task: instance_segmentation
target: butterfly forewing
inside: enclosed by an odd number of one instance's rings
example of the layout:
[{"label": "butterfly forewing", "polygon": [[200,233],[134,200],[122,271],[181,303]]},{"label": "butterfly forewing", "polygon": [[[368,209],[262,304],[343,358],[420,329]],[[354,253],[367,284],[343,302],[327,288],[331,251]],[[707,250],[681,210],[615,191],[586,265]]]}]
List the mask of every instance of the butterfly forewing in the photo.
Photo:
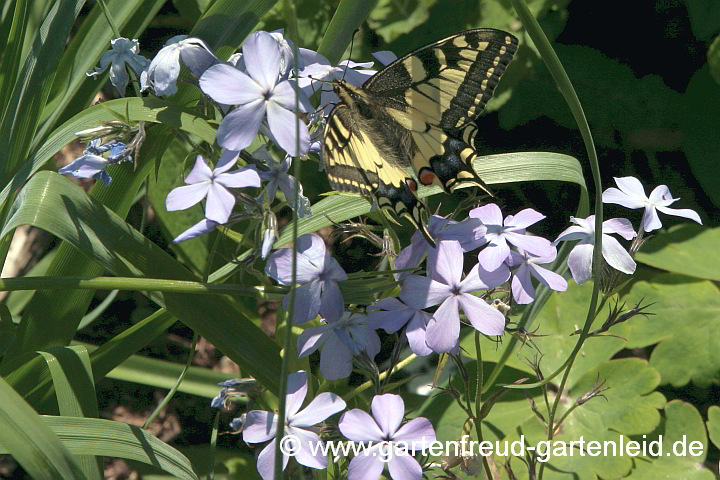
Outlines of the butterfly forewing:
[{"label": "butterfly forewing", "polygon": [[340,104],[333,109],[326,125],[324,135],[324,154],[328,178],[334,190],[361,194],[373,198],[380,208],[391,210],[396,216],[409,218],[417,227],[426,231],[427,214],[424,204],[419,201],[408,185],[408,172],[401,165],[388,161],[383,147],[379,147],[373,139],[373,131],[363,131],[353,119],[351,110],[346,104]]},{"label": "butterfly forewing", "polygon": [[[411,131],[415,144],[410,161],[422,184],[437,183],[446,190],[451,190],[457,183],[467,181],[475,183],[484,188],[484,184],[470,167],[470,162],[475,154],[463,132],[481,113],[517,49],[517,39],[506,32],[490,29],[478,29],[459,33],[419,49],[395,61],[367,81],[362,87],[387,109],[391,116],[401,125]],[[435,183],[431,173],[440,180]]]},{"label": "butterfly forewing", "polygon": [[422,229],[428,240],[432,242],[426,223],[427,214],[425,206],[415,195],[417,184],[409,175],[407,169],[411,166],[422,185],[436,184],[451,192],[458,183],[471,182],[487,190],[484,183],[473,170],[470,163],[476,154],[470,136],[476,129],[468,128],[480,114],[517,49],[517,38],[505,32],[491,29],[475,29],[454,35],[419,49],[395,61],[373,76],[360,89],[339,81],[333,86],[341,101],[332,111],[325,129],[324,152],[328,176],[333,189],[372,196],[381,208],[389,209],[399,216],[406,216]]}]

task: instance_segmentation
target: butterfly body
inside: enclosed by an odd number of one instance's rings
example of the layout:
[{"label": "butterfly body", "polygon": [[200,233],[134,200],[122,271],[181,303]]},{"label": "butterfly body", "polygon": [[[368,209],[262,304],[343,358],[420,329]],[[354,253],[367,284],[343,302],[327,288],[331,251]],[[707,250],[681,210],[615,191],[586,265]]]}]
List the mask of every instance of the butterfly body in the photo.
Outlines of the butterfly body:
[{"label": "butterfly body", "polygon": [[333,89],[340,99],[330,114],[324,133],[324,155],[329,181],[335,190],[357,193],[373,198],[381,209],[392,210],[396,216],[408,218],[416,227],[421,229],[430,243],[434,243],[427,229],[427,208],[416,196],[418,184],[439,186],[449,193],[460,183],[471,183],[487,190],[486,186],[471,167],[471,162],[476,155],[471,139],[476,132],[473,122],[480,114],[517,48],[517,39],[508,33],[490,29],[477,29],[456,34],[417,50],[395,61],[373,76],[359,88],[342,81],[334,82]]}]

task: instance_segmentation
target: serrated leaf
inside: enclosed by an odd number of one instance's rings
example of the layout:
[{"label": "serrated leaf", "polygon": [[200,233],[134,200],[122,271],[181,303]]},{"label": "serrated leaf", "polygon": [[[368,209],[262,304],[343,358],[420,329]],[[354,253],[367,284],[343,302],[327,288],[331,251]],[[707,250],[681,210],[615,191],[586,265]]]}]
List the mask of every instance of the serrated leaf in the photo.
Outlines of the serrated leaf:
[{"label": "serrated leaf", "polygon": [[692,224],[685,224],[672,227],[668,230],[659,232],[645,243],[635,257],[638,262],[646,264],[656,268],[693,277],[711,280],[720,280],[720,258],[706,253],[712,252],[720,242],[720,228],[712,229]]}]

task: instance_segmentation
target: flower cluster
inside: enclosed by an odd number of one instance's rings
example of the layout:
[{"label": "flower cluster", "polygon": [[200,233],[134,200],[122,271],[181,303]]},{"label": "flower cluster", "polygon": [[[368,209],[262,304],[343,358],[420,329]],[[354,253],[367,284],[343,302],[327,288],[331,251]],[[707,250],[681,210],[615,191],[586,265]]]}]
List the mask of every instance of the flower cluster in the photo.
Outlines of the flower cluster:
[{"label": "flower cluster", "polygon": [[[356,63],[348,60],[335,66],[317,52],[296,48],[279,32],[256,31],[245,40],[241,50],[227,61],[217,58],[210,47],[200,39],[180,36],[170,39],[151,62],[140,55],[137,40],[116,39],[91,76],[110,68],[110,79],[123,95],[129,81],[128,68],[140,77],[140,91],[166,97],[178,92],[178,82],[190,82],[204,94],[203,106],[222,115],[216,135],[218,150],[203,150],[181,185],[170,191],[166,199],[167,211],[183,210],[202,202],[205,218],[176,238],[176,243],[198,237],[220,226],[247,219],[255,233],[254,247],[266,261],[264,272],[282,287],[295,287],[292,306],[290,293],[285,296],[285,308],[299,332],[296,347],[297,356],[304,359],[319,350],[319,370],[326,381],[348,378],[355,369],[371,374],[377,394],[385,392],[375,359],[381,350],[380,329],[393,336],[395,352],[400,352],[406,340],[414,355],[458,354],[463,324],[486,336],[501,337],[507,331],[509,307],[534,303],[539,286],[561,292],[567,290],[570,276],[578,285],[593,279],[593,256],[595,245],[595,217],[570,218],[571,224],[552,241],[530,232],[546,216],[530,207],[508,216],[494,203],[476,206],[465,217],[432,215],[427,229],[436,242],[432,245],[421,232],[414,233],[409,244],[394,257],[393,285],[376,298],[354,301],[348,287],[348,274],[329,251],[323,238],[313,233],[297,238],[296,248],[274,248],[278,235],[277,209],[287,203],[299,217],[310,217],[314,213],[299,181],[289,173],[293,161],[306,157],[317,159],[323,120],[338,97],[322,83],[341,78],[354,85],[361,85],[375,73],[374,62]],[[416,418],[404,424],[405,408],[401,397],[386,393],[373,397],[371,415],[360,409],[347,410],[335,425],[327,420],[347,408],[345,401],[333,393],[323,391],[302,408],[308,393],[308,374],[300,370],[288,377],[284,432],[299,441],[295,457],[298,464],[317,469],[328,468],[328,458],[311,444],[321,444],[327,433],[378,448],[393,442],[434,441],[435,432],[428,419]],[[647,197],[639,179],[623,177],[601,195],[604,202],[645,211],[637,231],[628,219],[612,218],[602,222],[602,272],[630,275],[636,270],[634,255],[644,235],[663,226],[657,212],[702,222],[693,210],[670,208],[676,202],[665,185],[657,186]],[[105,130],[95,132],[82,156],[59,172],[110,182],[107,166],[131,159],[137,147]],[[264,480],[272,479],[277,438],[277,414],[266,410],[251,410],[231,423],[249,444],[264,444],[257,458],[257,469]],[[351,480],[380,478],[385,468],[378,455],[356,455],[349,461],[348,474]],[[386,464],[392,479],[420,480],[424,469],[414,456],[397,454]],[[232,397],[246,394],[250,387],[243,381],[229,381],[212,403],[214,407],[226,406]],[[570,275],[565,275],[564,255],[556,247],[566,241],[577,242],[566,256]],[[378,52],[375,56],[382,65],[396,59],[391,52]],[[319,108],[314,112],[311,100],[320,99]],[[191,74],[181,78],[182,64]],[[263,145],[248,151],[260,139]],[[283,456],[283,469],[290,457]]]},{"label": "flower cluster", "polygon": [[[435,431],[427,418],[419,417],[402,424],[405,414],[404,402],[400,396],[393,394],[376,395],[372,401],[372,416],[359,408],[344,412],[336,426],[346,438],[354,442],[373,442],[373,447],[362,454],[356,456],[351,460],[348,474],[350,480],[376,480],[380,477],[387,463],[391,477],[397,480],[419,480],[423,478],[423,471],[416,459],[405,452],[396,452],[388,462],[384,462],[378,452],[385,445],[394,445],[388,442],[404,442],[418,447],[435,441]],[[295,458],[299,464],[316,469],[326,469],[329,461],[323,450],[324,443],[318,434],[320,424],[346,408],[346,403],[334,393],[326,392],[318,394],[305,408],[301,409],[308,392],[308,376],[306,372],[300,371],[289,375],[285,409],[285,419],[283,445],[291,447]],[[264,480],[274,479],[275,454],[277,438],[277,414],[261,410],[251,410],[245,417],[242,423],[243,439],[250,444],[265,444],[257,458],[257,469]],[[290,457],[283,451],[283,471],[287,466]],[[290,437],[294,442],[287,442]]]}]

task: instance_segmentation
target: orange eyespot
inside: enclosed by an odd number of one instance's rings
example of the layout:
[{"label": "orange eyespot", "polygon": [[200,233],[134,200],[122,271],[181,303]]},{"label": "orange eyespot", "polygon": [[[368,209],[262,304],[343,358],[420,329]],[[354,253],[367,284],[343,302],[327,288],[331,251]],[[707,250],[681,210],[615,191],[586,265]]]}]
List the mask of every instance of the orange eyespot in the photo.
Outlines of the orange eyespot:
[{"label": "orange eyespot", "polygon": [[435,173],[430,170],[426,168],[421,171],[419,175],[419,179],[420,183],[426,186],[432,184],[436,177]]},{"label": "orange eyespot", "polygon": [[418,187],[416,182],[412,179],[406,179],[406,182],[411,191],[416,192]]}]

